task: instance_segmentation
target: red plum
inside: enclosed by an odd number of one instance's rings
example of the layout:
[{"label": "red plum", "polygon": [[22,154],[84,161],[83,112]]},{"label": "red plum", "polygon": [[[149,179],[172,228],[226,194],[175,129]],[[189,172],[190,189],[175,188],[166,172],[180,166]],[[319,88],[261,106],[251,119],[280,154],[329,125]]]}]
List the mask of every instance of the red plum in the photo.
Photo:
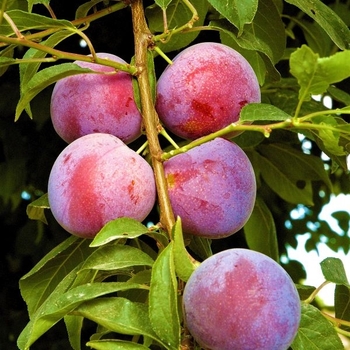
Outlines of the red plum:
[{"label": "red plum", "polygon": [[264,254],[252,250],[233,248],[215,254],[204,261],[191,275],[184,289],[183,302],[186,325],[194,338],[203,348],[214,350],[287,350],[295,337],[299,326],[301,310],[299,296],[293,281],[283,268],[276,262]]},{"label": "red plum", "polygon": [[[87,73],[67,77],[60,80],[55,84],[51,98],[51,117],[54,128],[60,137],[68,143],[84,135],[98,132],[103,133],[108,133],[118,137],[125,143],[129,143],[133,141],[141,135],[141,124],[142,118],[136,105],[133,94],[132,79],[128,73],[120,71],[115,73],[114,68],[88,62],[77,61],[73,62],[82,67],[91,69],[101,73]],[[106,53],[98,53],[97,56],[122,63],[127,63],[117,56]]]},{"label": "red plum", "polygon": [[51,210],[58,223],[69,232],[75,235],[86,238],[93,238],[96,234],[108,221],[121,217],[129,217],[140,221],[144,220],[154,206],[156,195],[155,181],[152,168],[145,159],[129,148],[120,139],[110,134],[96,133],[83,136],[72,142],[60,153],[53,166],[49,177],[48,188],[48,196]]},{"label": "red plum", "polygon": [[223,138],[217,138],[208,142],[177,155],[164,162],[164,167],[168,188],[170,201],[175,215],[181,217],[184,233],[202,236],[209,238],[220,238],[229,236],[241,229],[251,215],[256,196],[256,184],[255,175],[250,161],[242,149],[233,142]]},{"label": "red plum", "polygon": [[238,121],[240,112],[245,104],[260,102],[260,90],[258,81],[254,71],[248,62],[240,53],[225,45],[212,42],[206,42],[193,45],[179,53],[173,60],[173,64],[168,66],[160,76],[157,85],[156,109],[162,122],[171,132],[185,139],[195,139],[219,130],[230,124]]}]

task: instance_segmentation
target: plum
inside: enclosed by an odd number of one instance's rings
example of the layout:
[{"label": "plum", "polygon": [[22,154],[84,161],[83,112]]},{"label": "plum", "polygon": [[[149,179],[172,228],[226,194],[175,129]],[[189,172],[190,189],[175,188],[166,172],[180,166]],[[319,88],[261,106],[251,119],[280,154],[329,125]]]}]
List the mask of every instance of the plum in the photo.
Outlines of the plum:
[{"label": "plum", "polygon": [[256,182],[254,172],[249,159],[241,148],[233,142],[223,138],[217,138],[211,141],[207,142],[175,156],[164,162],[164,169],[167,182],[170,201],[175,215],[181,217],[184,232],[209,238],[220,238],[229,236],[241,229],[251,215],[256,196]]},{"label": "plum", "polygon": [[[141,126],[142,118],[134,100],[132,84],[132,78],[128,73],[120,71],[113,74],[114,68],[88,62],[77,61],[73,62],[82,67],[92,69],[95,71],[108,74],[93,73],[81,74],[67,77],[60,80],[55,84],[52,94],[50,107],[51,117],[54,129],[62,139],[69,143],[84,135],[98,132],[111,134],[120,138],[123,142],[127,144],[133,141],[141,135]],[[97,56],[122,63],[127,63],[118,56],[106,53],[97,53]]]},{"label": "plum", "polygon": [[59,155],[54,163],[49,176],[48,187],[48,198],[52,213],[60,225],[69,232],[75,235],[86,238],[93,238],[96,234],[108,221],[121,217],[129,217],[143,222],[155,204],[156,190],[153,170],[146,160],[127,146],[119,139],[113,135],[101,133],[96,133],[83,136],[70,143]]},{"label": "plum", "polygon": [[251,250],[239,248],[232,248],[213,255],[204,261],[191,275],[184,289],[183,300],[184,314],[187,328],[194,338],[202,347],[214,350],[284,350],[288,349],[296,334],[299,326],[301,310],[299,296],[292,279],[278,263],[264,254]]},{"label": "plum", "polygon": [[168,130],[185,139],[194,139],[219,130],[234,122],[238,122],[240,112],[245,104],[260,102],[260,90],[257,78],[252,68],[248,62],[240,53],[225,45],[212,42],[206,42],[193,45],[179,53],[173,60],[173,64],[168,66],[160,76],[157,84],[156,107],[160,119]]}]

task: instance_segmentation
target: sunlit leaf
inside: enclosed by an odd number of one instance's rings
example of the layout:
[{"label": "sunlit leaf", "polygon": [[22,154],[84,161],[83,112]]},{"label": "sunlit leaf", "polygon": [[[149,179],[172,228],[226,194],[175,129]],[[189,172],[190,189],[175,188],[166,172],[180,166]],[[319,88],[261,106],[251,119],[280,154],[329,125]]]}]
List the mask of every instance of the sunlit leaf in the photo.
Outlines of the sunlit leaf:
[{"label": "sunlit leaf", "polygon": [[124,238],[132,239],[141,236],[149,231],[147,227],[142,224],[138,221],[130,218],[118,218],[107,223],[98,233],[93,240],[90,245],[92,247],[96,247],[100,246],[117,239]]},{"label": "sunlit leaf", "polygon": [[196,267],[196,265],[193,260],[190,256],[185,247],[182,229],[181,223],[181,219],[178,217],[175,224],[173,228],[174,254],[174,260],[176,273],[182,280],[186,282]]},{"label": "sunlit leaf", "polygon": [[91,254],[93,250],[89,246],[89,241],[72,236],[57,246],[45,256],[33,267],[31,271],[21,278],[19,283],[22,296],[25,301],[26,301],[30,317],[49,296],[54,291],[56,287],[68,273],[81,263],[85,258]]},{"label": "sunlit leaf", "polygon": [[320,263],[322,271],[322,272],[326,280],[337,284],[342,284],[348,286],[350,286],[348,280],[344,267],[343,262],[339,258],[329,257],[325,259]]},{"label": "sunlit leaf", "polygon": [[242,34],[244,26],[253,22],[258,6],[259,1],[255,0],[242,1],[236,0],[230,2],[230,3],[219,0],[208,0],[211,5],[222,15],[230,22],[238,28],[238,37]]},{"label": "sunlit leaf", "polygon": [[142,335],[153,339],[160,343],[167,349],[169,349],[157,336],[154,332],[150,324],[150,320],[148,314],[148,306],[144,303],[133,302],[127,299],[119,297],[114,297],[112,298],[100,298],[89,301],[82,304],[74,311],[75,313],[91,320],[111,331],[122,334],[133,335]]},{"label": "sunlit leaf", "polygon": [[81,269],[105,270],[106,271],[111,270],[115,270],[129,267],[134,266],[152,266],[153,260],[150,256],[141,250],[127,245],[115,244],[101,246],[95,250],[84,262]]},{"label": "sunlit leaf", "polygon": [[298,332],[291,346],[293,350],[341,350],[345,348],[333,326],[321,313],[319,309],[309,304],[302,303],[301,308],[302,312],[301,315],[301,319]]},{"label": "sunlit leaf", "polygon": [[280,109],[270,104],[258,103],[251,103],[244,106],[241,111],[240,116],[240,121],[283,121],[292,117]]},{"label": "sunlit leaf", "polygon": [[173,249],[173,243],[171,242],[159,255],[152,269],[151,286],[149,296],[149,316],[152,327],[161,340],[170,346],[171,349],[178,349],[180,344],[180,326],[177,295],[177,282],[175,272]]},{"label": "sunlit leaf", "polygon": [[120,340],[112,340],[104,339],[102,340],[96,340],[88,341],[86,345],[93,349],[100,350],[146,350],[150,348],[145,346],[144,345],[133,342],[129,342]]}]

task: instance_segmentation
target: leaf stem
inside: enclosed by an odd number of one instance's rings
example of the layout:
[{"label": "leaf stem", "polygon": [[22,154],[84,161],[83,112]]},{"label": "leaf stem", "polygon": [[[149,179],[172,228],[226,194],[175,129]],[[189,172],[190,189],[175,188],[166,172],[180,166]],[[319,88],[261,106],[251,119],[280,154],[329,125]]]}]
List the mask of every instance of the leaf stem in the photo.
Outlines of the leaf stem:
[{"label": "leaf stem", "polygon": [[316,288],[306,300],[304,300],[305,303],[310,304],[314,300],[316,296],[322,288],[326,286],[326,285],[330,283],[329,281],[324,281],[321,285]]},{"label": "leaf stem", "polygon": [[149,79],[147,63],[147,55],[148,49],[154,45],[153,38],[146,22],[142,0],[131,0],[131,7],[135,47],[135,65],[139,70],[136,76],[138,82],[140,93],[141,107],[144,127],[149,145],[149,149],[156,182],[158,198],[158,202],[160,209],[160,222],[167,232],[170,238],[172,229],[175,223],[174,217],[167,190],[167,184],[161,157],[162,151],[158,138],[159,122],[158,116],[154,107]]}]

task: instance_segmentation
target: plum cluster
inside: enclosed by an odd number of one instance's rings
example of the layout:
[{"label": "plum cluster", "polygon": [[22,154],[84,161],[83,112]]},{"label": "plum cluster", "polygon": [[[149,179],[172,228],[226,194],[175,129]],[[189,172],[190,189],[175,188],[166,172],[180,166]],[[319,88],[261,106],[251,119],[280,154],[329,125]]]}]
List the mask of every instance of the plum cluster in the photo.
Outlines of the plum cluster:
[{"label": "plum cluster", "polygon": [[[110,68],[91,63],[75,62],[82,67],[89,67],[96,72],[64,78],[55,84],[51,102],[51,115],[54,128],[68,144],[55,161],[49,177],[48,194],[51,210],[58,223],[70,233],[85,238],[93,238],[108,221],[121,217],[127,217],[143,221],[154,207],[156,199],[156,187],[152,166],[127,145],[141,135],[142,118],[134,100],[131,76],[122,72],[115,72]],[[279,264],[262,254],[244,249],[230,249],[214,255],[203,262],[191,275],[184,290],[183,301],[185,325],[201,347],[214,350],[286,350],[294,339],[300,319],[300,302],[293,282]],[[181,52],[160,76],[157,85],[155,108],[161,121],[168,130],[183,139],[194,140],[215,132],[239,120],[240,111],[246,104],[260,102],[260,90],[254,71],[244,57],[229,47],[216,43],[200,43]],[[225,138],[217,137],[170,158],[163,163],[170,202],[175,215],[181,217],[184,233],[215,239],[232,235],[243,227],[251,215],[256,197],[256,181],[253,168],[245,152],[230,139],[233,135]],[[100,57],[124,63],[119,57],[99,52]]]},{"label": "plum cluster", "polygon": [[[146,160],[126,145],[141,136],[142,118],[134,99],[131,75],[124,72],[115,72],[113,68],[87,62],[75,61],[79,66],[92,69],[94,73],[79,74],[62,79],[55,84],[51,99],[51,117],[54,128],[60,137],[69,144],[60,154],[53,165],[48,182],[48,196],[51,210],[58,223],[67,231],[75,235],[86,238],[93,238],[107,222],[120,217],[127,217],[143,221],[153,208],[156,198],[156,189],[153,170]],[[98,57],[122,63],[127,63],[117,56],[105,53],[97,53]]]}]

